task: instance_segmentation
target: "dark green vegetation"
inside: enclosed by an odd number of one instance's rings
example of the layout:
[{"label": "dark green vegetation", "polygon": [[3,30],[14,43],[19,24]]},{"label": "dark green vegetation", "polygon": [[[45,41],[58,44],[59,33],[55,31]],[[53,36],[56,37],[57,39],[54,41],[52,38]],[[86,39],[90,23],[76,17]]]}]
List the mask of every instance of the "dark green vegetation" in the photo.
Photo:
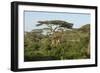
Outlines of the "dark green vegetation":
[{"label": "dark green vegetation", "polygon": [[[38,28],[38,26],[47,25],[47,28],[39,29],[35,29],[30,32],[25,32],[24,35],[25,36],[24,39],[24,61],[34,61],[55,60],[59,60],[76,59],[85,59],[90,58],[90,41],[89,43],[90,39],[90,24],[87,24],[79,28],[72,28],[73,24],[71,23],[69,23],[64,21],[58,20],[54,20],[50,21],[39,21],[37,25]],[[46,32],[44,35],[43,32],[46,31]],[[55,26],[55,28],[51,28],[54,26]]]}]

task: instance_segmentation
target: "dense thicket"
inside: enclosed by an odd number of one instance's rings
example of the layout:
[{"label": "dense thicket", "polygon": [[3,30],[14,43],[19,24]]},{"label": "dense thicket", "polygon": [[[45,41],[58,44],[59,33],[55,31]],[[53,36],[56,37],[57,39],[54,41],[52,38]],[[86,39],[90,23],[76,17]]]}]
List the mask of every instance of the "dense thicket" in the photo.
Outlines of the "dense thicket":
[{"label": "dense thicket", "polygon": [[[67,59],[65,60],[70,59],[85,59],[90,58],[90,41],[89,43],[90,39],[90,24],[87,24],[79,28],[74,28],[70,30],[64,30],[63,33],[57,32],[57,31],[47,35],[42,34],[43,31],[41,29],[33,30],[30,32],[25,32],[24,35],[25,39],[24,37],[24,60],[27,61],[35,61],[50,60],[62,60]],[[57,41],[55,41],[56,39],[59,35],[61,35],[60,38],[57,39]],[[54,35],[55,33],[56,37]],[[52,39],[53,38],[55,39]],[[53,42],[55,43],[52,43]]]}]

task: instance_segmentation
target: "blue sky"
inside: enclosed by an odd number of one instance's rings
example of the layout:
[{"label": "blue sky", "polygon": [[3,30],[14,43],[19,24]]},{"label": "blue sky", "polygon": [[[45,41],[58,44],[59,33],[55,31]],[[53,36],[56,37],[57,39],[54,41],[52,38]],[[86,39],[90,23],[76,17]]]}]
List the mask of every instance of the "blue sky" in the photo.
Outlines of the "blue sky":
[{"label": "blue sky", "polygon": [[78,28],[84,25],[85,24],[91,23],[90,22],[90,17],[91,19],[90,15],[91,16],[90,14],[86,14],[80,13],[82,14],[78,13],[70,13],[62,12],[64,13],[60,12],[45,12],[31,11],[24,11],[24,22],[25,26],[24,24],[25,31],[30,31],[34,29],[39,29],[43,27],[36,27],[37,21],[41,21],[44,20],[42,21],[47,20],[61,20],[69,22],[74,24],[73,27],[74,28]]}]

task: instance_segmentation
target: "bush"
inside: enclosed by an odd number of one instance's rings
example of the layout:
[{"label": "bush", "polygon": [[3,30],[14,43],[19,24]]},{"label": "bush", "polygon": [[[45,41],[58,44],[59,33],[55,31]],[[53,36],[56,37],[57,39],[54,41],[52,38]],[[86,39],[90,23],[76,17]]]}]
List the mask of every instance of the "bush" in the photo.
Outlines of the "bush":
[{"label": "bush", "polygon": [[[89,47],[88,47],[90,39],[89,35],[91,34],[88,33],[89,31],[87,27],[86,29],[88,30],[85,34],[85,31],[84,33],[80,32],[84,29],[82,27],[80,30],[76,30],[76,29],[71,31],[67,30],[66,30],[63,34],[62,42],[59,44],[55,46],[52,46],[51,43],[52,40],[50,39],[51,38],[45,35],[40,35],[42,36],[40,39],[39,35],[40,36],[39,34],[38,38],[33,36],[36,36],[36,34],[29,32],[27,33],[29,34],[25,34],[24,45],[25,49],[24,47],[25,51],[24,49],[24,60],[27,61],[33,61],[48,60],[63,60],[67,59],[65,60],[70,59],[85,59],[90,58],[90,54],[88,52],[87,54],[87,49],[91,48]],[[32,36],[29,35],[31,34]]]}]

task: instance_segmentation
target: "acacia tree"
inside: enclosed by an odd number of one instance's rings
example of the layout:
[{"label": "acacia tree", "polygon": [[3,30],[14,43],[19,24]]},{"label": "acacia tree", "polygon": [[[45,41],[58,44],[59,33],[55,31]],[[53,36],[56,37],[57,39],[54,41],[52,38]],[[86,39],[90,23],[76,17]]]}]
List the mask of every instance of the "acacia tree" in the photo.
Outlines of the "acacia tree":
[{"label": "acacia tree", "polygon": [[47,36],[48,34],[51,39],[51,45],[56,45],[57,46],[61,41],[64,30],[65,29],[71,29],[73,25],[73,24],[65,21],[59,20],[48,20],[44,21],[38,21],[38,22],[37,26],[46,25],[48,27],[44,28],[43,29],[49,32],[47,34]]}]

